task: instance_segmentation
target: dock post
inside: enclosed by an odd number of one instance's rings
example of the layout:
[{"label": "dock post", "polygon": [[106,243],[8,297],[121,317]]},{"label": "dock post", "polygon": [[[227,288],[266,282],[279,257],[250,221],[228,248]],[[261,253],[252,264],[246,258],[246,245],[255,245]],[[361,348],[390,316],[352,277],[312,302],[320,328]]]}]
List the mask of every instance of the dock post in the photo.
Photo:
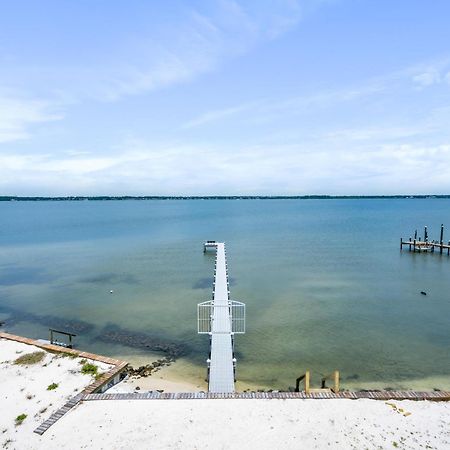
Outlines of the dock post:
[{"label": "dock post", "polygon": [[417,240],[417,230],[416,228],[414,236],[414,240]]},{"label": "dock post", "polygon": [[443,224],[441,224],[440,239],[440,254],[442,254],[443,250],[443,234],[444,228]]},{"label": "dock post", "polygon": [[308,369],[305,374],[305,393],[308,394],[310,393],[310,373]]},{"label": "dock post", "polygon": [[403,246],[403,240],[404,239],[400,238],[400,250],[402,250]]},{"label": "dock post", "polygon": [[334,374],[334,392],[335,394],[339,393],[339,387],[340,389],[339,382],[339,371],[335,371]]},{"label": "dock post", "polygon": [[427,226],[425,226],[424,229],[424,241],[426,242],[428,241],[428,237]]},{"label": "dock post", "polygon": [[413,242],[413,250],[415,253],[416,249],[416,237]]},{"label": "dock post", "polygon": [[409,241],[409,251],[411,251],[411,245],[412,239],[410,236]]}]

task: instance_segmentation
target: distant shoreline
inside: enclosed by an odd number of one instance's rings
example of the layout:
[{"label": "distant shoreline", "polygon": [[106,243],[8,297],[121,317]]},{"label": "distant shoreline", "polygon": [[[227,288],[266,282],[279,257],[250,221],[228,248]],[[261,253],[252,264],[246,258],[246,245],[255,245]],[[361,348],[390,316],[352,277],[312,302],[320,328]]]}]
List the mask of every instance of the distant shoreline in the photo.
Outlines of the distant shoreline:
[{"label": "distant shoreline", "polygon": [[135,200],[293,200],[338,199],[446,199],[450,198],[450,194],[444,194],[442,195],[369,195],[365,196],[349,195],[315,195],[293,196],[283,196],[279,195],[269,196],[247,195],[237,196],[57,196],[53,197],[47,196],[0,196],[0,201],[112,201]]}]

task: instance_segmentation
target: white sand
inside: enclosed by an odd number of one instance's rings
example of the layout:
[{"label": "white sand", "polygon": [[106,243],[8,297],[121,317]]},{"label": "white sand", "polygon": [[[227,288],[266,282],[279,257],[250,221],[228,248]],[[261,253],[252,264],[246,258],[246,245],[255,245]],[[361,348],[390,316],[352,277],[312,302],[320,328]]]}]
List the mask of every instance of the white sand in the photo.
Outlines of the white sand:
[{"label": "white sand", "polygon": [[[92,378],[80,373],[79,359],[61,358],[48,353],[42,363],[26,367],[11,364],[18,356],[40,349],[10,341],[0,340],[0,446],[12,449],[148,449],[209,449],[352,449],[379,448],[450,449],[450,403],[400,401],[346,400],[173,400],[91,401],[80,404],[58,421],[42,436],[32,433],[34,429],[69,398],[91,382]],[[14,424],[15,417],[22,413],[29,415],[19,427]],[[53,382],[60,384],[56,390],[47,392],[46,387]],[[105,371],[109,366],[96,363]],[[38,412],[47,406],[45,414]],[[124,385],[117,390],[125,390]]]},{"label": "white sand", "polygon": [[[38,363],[26,366],[12,364],[16,359],[25,354],[44,351],[37,347],[8,340],[0,339],[0,447],[11,448],[24,448],[33,441],[36,434],[32,432],[56,410],[63,406],[65,402],[94,381],[93,376],[81,374],[80,358],[70,358],[46,352],[44,359]],[[88,361],[98,366],[100,372],[108,371],[111,366],[94,361]],[[27,414],[26,418],[21,425],[15,425],[15,418],[21,414]],[[48,386],[53,383],[59,384],[55,390],[47,390]]]},{"label": "white sand", "polygon": [[[450,404],[443,403],[403,401],[388,402],[369,400],[143,400],[127,401],[85,401],[59,421],[42,436],[32,436],[27,446],[20,448],[39,448],[54,449],[63,448],[132,449],[196,449],[314,449],[352,449],[395,448],[394,441],[401,448],[419,448],[450,449]],[[400,412],[398,407],[411,414],[406,416]],[[396,409],[386,403],[396,405]]]}]

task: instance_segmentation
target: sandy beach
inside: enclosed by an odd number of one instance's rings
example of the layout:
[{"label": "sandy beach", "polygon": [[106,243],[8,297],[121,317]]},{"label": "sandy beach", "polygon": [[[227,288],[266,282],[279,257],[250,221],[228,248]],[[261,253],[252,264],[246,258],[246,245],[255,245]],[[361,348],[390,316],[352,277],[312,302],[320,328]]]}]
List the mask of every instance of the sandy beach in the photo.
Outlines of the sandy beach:
[{"label": "sandy beach", "polygon": [[450,448],[450,404],[444,403],[401,401],[389,402],[367,400],[143,400],[129,401],[98,401],[84,402],[55,424],[41,437],[34,435],[21,436],[21,449],[48,448],[144,449],[148,448],[161,449],[169,448],[178,449],[275,449],[314,449],[368,449],[391,448],[418,449],[429,448],[442,450]]},{"label": "sandy beach", "polygon": [[[299,448],[336,449],[361,448],[450,449],[450,404],[446,402],[351,400],[241,400],[114,400],[84,401],[70,411],[40,436],[32,431],[69,399],[93,381],[93,377],[80,372],[80,358],[72,358],[45,352],[41,360],[34,364],[17,364],[17,359],[43,350],[33,346],[1,339],[0,344],[0,398],[2,409],[0,418],[1,446],[8,449],[58,449],[62,448],[135,449],[156,448],[192,449],[199,448],[247,449]],[[189,383],[164,379],[166,368],[151,377],[137,379],[119,383],[107,392],[133,392],[139,384],[142,390],[191,391],[196,387]],[[95,362],[101,372],[111,367],[106,364]],[[16,418],[26,415],[21,424]],[[47,390],[54,383],[56,388]]]},{"label": "sandy beach", "polygon": [[[94,364],[98,369],[98,373],[104,372],[113,367],[103,363],[46,352],[38,347],[4,339],[0,339],[0,403],[1,407],[0,422],[0,444],[5,448],[37,448],[31,444],[35,435],[33,431],[38,426],[69,399],[93,382],[94,376],[80,372],[85,363]],[[15,363],[19,358],[36,353],[43,357],[39,362],[28,364]],[[22,421],[15,419],[26,416]]]}]

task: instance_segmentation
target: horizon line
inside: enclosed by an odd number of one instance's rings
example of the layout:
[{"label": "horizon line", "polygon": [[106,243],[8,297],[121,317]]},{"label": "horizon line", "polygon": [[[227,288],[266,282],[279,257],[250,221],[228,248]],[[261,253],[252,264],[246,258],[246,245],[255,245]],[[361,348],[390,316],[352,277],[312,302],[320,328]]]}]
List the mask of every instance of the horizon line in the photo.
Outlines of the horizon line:
[{"label": "horizon line", "polygon": [[186,195],[90,195],[72,195],[50,196],[43,196],[39,195],[31,196],[0,195],[0,201],[70,201],[91,200],[95,201],[108,200],[203,200],[262,199],[262,200],[279,199],[384,199],[397,199],[450,198],[450,194],[394,194],[384,195],[380,194],[366,195],[340,195],[318,194],[313,194],[309,195]]}]

